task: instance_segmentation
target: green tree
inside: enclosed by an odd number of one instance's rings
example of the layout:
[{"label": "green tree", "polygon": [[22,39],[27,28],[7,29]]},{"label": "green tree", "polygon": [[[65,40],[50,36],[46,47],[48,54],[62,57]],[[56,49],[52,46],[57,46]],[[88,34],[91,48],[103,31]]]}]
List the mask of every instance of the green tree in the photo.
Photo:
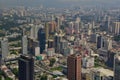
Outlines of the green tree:
[{"label": "green tree", "polygon": [[9,53],[12,54],[17,54],[15,50],[13,50]]},{"label": "green tree", "polygon": [[12,70],[14,74],[18,77],[18,70],[19,69],[15,68]]},{"label": "green tree", "polygon": [[11,78],[7,77],[6,76],[5,80],[13,80]]},{"label": "green tree", "polygon": [[40,80],[47,80],[47,75],[45,74],[43,75],[42,75]]},{"label": "green tree", "polygon": [[50,65],[48,66],[52,67],[56,61],[55,58],[51,58],[50,61]]}]

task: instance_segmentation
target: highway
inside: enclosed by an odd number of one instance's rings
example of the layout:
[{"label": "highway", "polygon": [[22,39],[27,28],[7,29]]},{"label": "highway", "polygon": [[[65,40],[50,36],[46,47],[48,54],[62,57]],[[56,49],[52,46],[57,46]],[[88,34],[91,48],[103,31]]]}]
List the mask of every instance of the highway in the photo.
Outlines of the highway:
[{"label": "highway", "polygon": [[55,74],[52,73],[54,72],[51,72],[40,67],[41,66],[35,65],[35,68],[36,66],[39,70],[36,72],[42,71],[52,75],[58,76]]}]

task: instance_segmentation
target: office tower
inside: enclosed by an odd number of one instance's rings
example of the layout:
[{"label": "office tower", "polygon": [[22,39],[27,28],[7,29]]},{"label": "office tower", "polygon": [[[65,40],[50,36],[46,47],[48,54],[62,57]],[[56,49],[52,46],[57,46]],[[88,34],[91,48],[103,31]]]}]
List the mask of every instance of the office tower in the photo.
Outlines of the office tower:
[{"label": "office tower", "polygon": [[97,41],[97,39],[98,35],[94,33],[93,32],[90,36],[90,41],[94,43],[98,42]]},{"label": "office tower", "polygon": [[55,19],[55,17],[52,13],[51,18],[51,20],[54,21]]},{"label": "office tower", "polygon": [[108,32],[110,31],[110,16],[106,15],[105,15],[104,19],[104,23],[102,27],[102,29]]},{"label": "office tower", "polygon": [[106,64],[107,66],[113,69],[114,64],[114,60],[116,53],[112,51],[108,51],[108,57],[107,55],[108,58]]},{"label": "office tower", "polygon": [[28,40],[26,35],[22,36],[22,54],[28,54]]},{"label": "office tower", "polygon": [[38,40],[38,33],[39,29],[43,27],[43,25],[39,24],[41,25],[33,25],[31,28],[30,32],[30,36],[31,38],[36,40],[37,38]]},{"label": "office tower", "polygon": [[120,33],[120,22],[114,22],[113,24],[112,31],[113,33],[119,35]]},{"label": "office tower", "polygon": [[61,40],[60,45],[60,49],[62,50],[68,47],[68,42],[65,40]]},{"label": "office tower", "polygon": [[55,20],[55,21],[57,24],[57,31],[61,30],[60,29],[61,24],[62,26],[62,18],[64,17],[57,17]]},{"label": "office tower", "polygon": [[1,41],[1,47],[2,55],[2,59],[4,59],[8,56],[9,52],[9,51],[8,39],[7,38],[3,38]]},{"label": "office tower", "polygon": [[92,24],[90,23],[88,23],[88,35],[91,35],[93,31],[92,30]]},{"label": "office tower", "polygon": [[72,22],[69,23],[69,27],[70,31],[69,34],[73,34],[74,32],[74,23]]},{"label": "office tower", "polygon": [[68,77],[67,75],[68,79],[69,80],[81,80],[81,56],[76,54],[75,54],[68,56],[67,60],[68,74],[67,73]]},{"label": "office tower", "polygon": [[104,44],[102,36],[98,36],[97,39],[97,49],[102,48]]},{"label": "office tower", "polygon": [[48,48],[54,48],[54,40],[53,39],[49,39],[48,42]]},{"label": "office tower", "polygon": [[74,24],[74,29],[76,34],[78,34],[80,31],[80,25],[78,21],[77,20]]},{"label": "office tower", "polygon": [[107,28],[109,32],[110,30],[110,25],[111,17],[109,15],[107,18]]},{"label": "office tower", "polygon": [[34,80],[34,60],[32,56],[30,55],[21,55],[18,61],[19,67],[19,80]]},{"label": "office tower", "polygon": [[40,28],[38,32],[38,38],[40,49],[40,53],[43,53],[44,49],[45,51],[46,38],[46,34],[44,28]]},{"label": "office tower", "polygon": [[107,38],[103,38],[103,47],[102,45],[103,49],[108,50],[108,43],[109,45],[108,40]]},{"label": "office tower", "polygon": [[60,38],[59,34],[56,33],[54,39],[54,43],[55,53],[58,53],[59,51],[60,46],[60,42],[61,36]]},{"label": "office tower", "polygon": [[[40,51],[39,42],[35,40],[34,42],[33,40],[32,47],[32,52],[28,54],[30,54],[34,56],[41,54],[40,53]],[[39,50],[38,51],[38,49],[39,49]]]},{"label": "office tower", "polygon": [[46,43],[48,41],[49,35],[49,28],[48,23],[45,24],[45,28],[46,38]]},{"label": "office tower", "polygon": [[[35,40],[28,38],[29,39],[28,42],[28,53],[34,56],[35,56],[40,54],[40,51],[39,42]],[[39,50],[38,51],[38,49],[39,49]]]},{"label": "office tower", "polygon": [[51,34],[55,32],[56,31],[56,27],[57,25],[55,21],[52,21],[48,23],[49,25],[49,33]]},{"label": "office tower", "polygon": [[33,52],[33,44],[34,40],[29,37],[28,38],[28,54],[32,54]]},{"label": "office tower", "polygon": [[112,49],[113,48],[112,45],[112,41],[113,43],[112,39],[108,39],[108,50]]},{"label": "office tower", "polygon": [[120,54],[116,54],[118,55],[115,55],[114,64],[114,80],[120,80]]}]

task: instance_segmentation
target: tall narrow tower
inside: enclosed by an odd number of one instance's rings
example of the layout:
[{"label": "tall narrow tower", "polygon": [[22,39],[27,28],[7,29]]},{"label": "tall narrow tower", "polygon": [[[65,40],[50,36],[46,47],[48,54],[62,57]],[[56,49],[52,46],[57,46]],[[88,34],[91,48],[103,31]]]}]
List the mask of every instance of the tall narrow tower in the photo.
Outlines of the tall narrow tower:
[{"label": "tall narrow tower", "polygon": [[39,29],[38,33],[38,37],[40,48],[40,53],[44,53],[43,52],[45,49],[46,40],[46,36],[45,29],[43,27]]},{"label": "tall narrow tower", "polygon": [[120,80],[120,54],[118,54],[115,56],[114,63],[114,80]]},{"label": "tall narrow tower", "polygon": [[26,35],[23,35],[22,38],[22,54],[28,54],[28,39]]},{"label": "tall narrow tower", "polygon": [[19,64],[19,80],[34,80],[34,60],[32,56],[30,55],[21,55],[18,62]]},{"label": "tall narrow tower", "polygon": [[81,55],[75,54],[68,56],[67,61],[68,73],[68,77],[67,75],[68,79],[69,80],[81,80]]},{"label": "tall narrow tower", "polygon": [[1,41],[1,47],[2,55],[2,59],[4,59],[8,56],[9,52],[9,51],[8,39],[7,38],[3,38]]}]

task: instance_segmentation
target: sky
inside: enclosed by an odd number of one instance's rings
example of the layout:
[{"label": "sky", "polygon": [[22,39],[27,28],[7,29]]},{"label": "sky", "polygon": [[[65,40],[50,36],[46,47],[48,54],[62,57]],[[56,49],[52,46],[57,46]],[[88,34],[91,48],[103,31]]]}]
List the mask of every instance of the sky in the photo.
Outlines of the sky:
[{"label": "sky", "polygon": [[20,6],[40,6],[42,3],[44,6],[51,7],[68,7],[72,5],[73,5],[76,6],[74,5],[78,6],[81,5],[79,6],[85,5],[83,6],[87,5],[85,6],[90,5],[103,5],[108,6],[106,5],[111,6],[119,6],[120,0],[0,0],[0,8],[5,7],[9,7],[13,6],[11,7]]}]

